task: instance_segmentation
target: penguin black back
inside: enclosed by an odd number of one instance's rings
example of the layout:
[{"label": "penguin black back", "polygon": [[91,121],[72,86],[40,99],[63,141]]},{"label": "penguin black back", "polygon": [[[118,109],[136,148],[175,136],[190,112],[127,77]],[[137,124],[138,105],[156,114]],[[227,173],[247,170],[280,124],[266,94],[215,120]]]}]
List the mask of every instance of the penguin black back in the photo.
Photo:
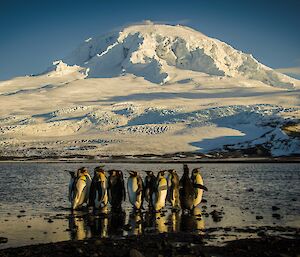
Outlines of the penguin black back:
[{"label": "penguin black back", "polygon": [[152,171],[146,171],[147,174],[144,181],[144,196],[145,200],[149,203],[149,207],[152,208],[152,195],[155,190],[156,182],[156,178]]},{"label": "penguin black back", "polygon": [[185,164],[183,168],[184,172],[183,176],[182,177],[180,180],[180,187],[179,191],[181,208],[184,210],[192,210],[193,208],[193,202],[195,195],[195,194],[192,182],[189,176],[189,169],[187,165]]},{"label": "penguin black back", "polygon": [[125,201],[126,197],[125,188],[124,182],[123,175],[122,171],[118,170],[110,170],[109,172],[110,174],[108,180],[108,181],[109,201],[112,207],[112,209],[121,209],[122,201]]},{"label": "penguin black back", "polygon": [[172,205],[173,208],[176,209],[180,208],[179,191],[179,182],[180,180],[178,175],[176,171],[172,169],[167,172],[169,172],[168,181],[168,200]]}]

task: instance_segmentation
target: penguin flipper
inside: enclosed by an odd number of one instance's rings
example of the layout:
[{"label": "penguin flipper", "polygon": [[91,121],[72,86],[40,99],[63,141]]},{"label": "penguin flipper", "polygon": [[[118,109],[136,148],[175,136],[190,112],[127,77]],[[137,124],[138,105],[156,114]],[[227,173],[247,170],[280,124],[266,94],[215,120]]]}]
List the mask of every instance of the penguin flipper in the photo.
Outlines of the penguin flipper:
[{"label": "penguin flipper", "polygon": [[137,182],[138,188],[136,192],[137,194],[142,193],[142,198],[143,196],[143,189],[144,187],[142,179],[139,177],[138,176]]},{"label": "penguin flipper", "polygon": [[119,175],[121,185],[121,189],[123,196],[122,198],[124,202],[126,199],[126,195],[125,184],[123,174],[121,170],[119,173],[120,177]]},{"label": "penguin flipper", "polygon": [[170,188],[170,201],[174,201],[175,199],[174,189],[173,186]]},{"label": "penguin flipper", "polygon": [[207,187],[201,184],[194,184],[194,188],[203,189],[201,190],[208,191]]},{"label": "penguin flipper", "polygon": [[108,200],[111,204],[113,200],[113,193],[112,195],[113,187],[113,178],[111,177],[110,176],[107,182],[107,186]]},{"label": "penguin flipper", "polygon": [[126,193],[124,181],[122,178],[122,191],[123,197],[123,201],[126,201]]}]

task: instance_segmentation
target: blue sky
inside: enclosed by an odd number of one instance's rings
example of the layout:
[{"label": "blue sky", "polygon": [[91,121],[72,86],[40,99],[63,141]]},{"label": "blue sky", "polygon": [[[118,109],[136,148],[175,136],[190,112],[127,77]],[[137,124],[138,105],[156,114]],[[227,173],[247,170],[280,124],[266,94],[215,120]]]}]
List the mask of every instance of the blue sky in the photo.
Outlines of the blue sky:
[{"label": "blue sky", "polygon": [[148,20],[174,24],[183,24],[194,28],[209,36],[217,38],[230,44],[234,47],[245,52],[253,54],[259,61],[273,68],[294,67],[300,67],[300,0],[271,1],[261,0],[243,1],[207,0],[155,1],[126,1],[74,0],[0,0],[0,81],[16,76],[38,73],[45,70],[54,60],[63,58],[86,38],[104,33],[127,24]]}]

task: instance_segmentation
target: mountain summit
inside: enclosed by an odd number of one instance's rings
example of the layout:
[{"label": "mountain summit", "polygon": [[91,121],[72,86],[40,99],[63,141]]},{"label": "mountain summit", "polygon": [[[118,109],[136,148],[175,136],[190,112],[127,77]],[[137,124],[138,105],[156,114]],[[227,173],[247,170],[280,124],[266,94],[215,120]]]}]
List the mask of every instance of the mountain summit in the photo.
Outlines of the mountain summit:
[{"label": "mountain summit", "polygon": [[259,63],[252,55],[244,53],[219,40],[207,36],[188,27],[182,26],[160,25],[148,23],[148,24],[130,26],[125,28],[118,32],[114,32],[98,37],[88,39],[62,61],[70,66],[75,65],[87,69],[87,77],[98,78],[104,78],[120,76],[126,74],[132,74],[139,77],[144,77],[145,79],[154,83],[164,84],[171,80],[181,70],[188,70],[205,73],[209,75],[224,77],[243,78],[260,81],[266,84],[277,87],[286,88],[294,88],[298,82],[294,79],[279,73],[264,65]]}]

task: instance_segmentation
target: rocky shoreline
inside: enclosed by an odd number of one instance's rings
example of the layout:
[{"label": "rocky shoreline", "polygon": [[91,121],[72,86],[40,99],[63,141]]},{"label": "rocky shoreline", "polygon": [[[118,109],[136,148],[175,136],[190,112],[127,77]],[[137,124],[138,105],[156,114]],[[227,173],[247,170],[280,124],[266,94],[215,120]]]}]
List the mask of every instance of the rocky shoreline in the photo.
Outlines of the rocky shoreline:
[{"label": "rocky shoreline", "polygon": [[52,156],[0,156],[0,162],[14,162],[12,161],[21,162],[27,161],[42,162],[93,162],[116,163],[296,163],[300,162],[300,156],[287,156],[281,157],[259,156],[221,156],[220,154],[212,155],[202,155],[190,153],[179,153],[181,154],[167,155],[156,155],[152,154],[146,155],[128,155],[106,156],[80,155]]},{"label": "rocky shoreline", "polygon": [[31,256],[33,257],[38,256],[50,257],[69,256],[91,256],[95,257],[100,256],[118,256],[122,257],[128,256],[132,257],[177,256],[200,256],[204,257],[208,256],[233,257],[239,256],[250,257],[258,256],[262,257],[267,256],[292,256],[299,256],[300,252],[300,239],[298,235],[294,238],[289,238],[281,236],[272,236],[262,235],[257,238],[250,238],[231,241],[221,245],[208,245],[204,239],[206,236],[197,235],[190,233],[184,233],[179,233],[148,234],[146,235],[99,239],[95,238],[81,241],[67,241],[61,242],[27,246],[0,250],[0,257]]}]

